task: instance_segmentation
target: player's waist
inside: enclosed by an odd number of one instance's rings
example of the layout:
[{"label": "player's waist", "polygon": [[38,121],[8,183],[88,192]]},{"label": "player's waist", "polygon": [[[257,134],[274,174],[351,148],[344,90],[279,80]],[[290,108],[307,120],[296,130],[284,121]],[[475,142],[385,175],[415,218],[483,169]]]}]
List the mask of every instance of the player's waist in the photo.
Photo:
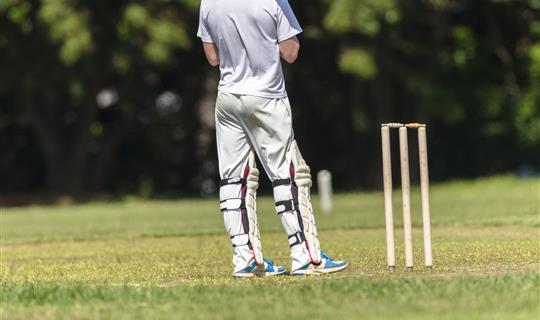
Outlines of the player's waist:
[{"label": "player's waist", "polygon": [[284,85],[277,88],[271,88],[262,86],[260,87],[252,86],[230,85],[220,83],[218,86],[218,90],[222,92],[239,95],[247,95],[275,99],[283,98],[287,97],[287,93]]}]

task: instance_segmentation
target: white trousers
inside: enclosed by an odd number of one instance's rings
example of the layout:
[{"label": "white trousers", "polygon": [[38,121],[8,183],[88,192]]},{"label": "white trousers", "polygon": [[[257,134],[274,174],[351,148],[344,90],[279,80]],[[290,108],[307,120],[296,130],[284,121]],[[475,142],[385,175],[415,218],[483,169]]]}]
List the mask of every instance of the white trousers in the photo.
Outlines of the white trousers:
[{"label": "white trousers", "polygon": [[[288,98],[272,99],[252,96],[231,94],[219,91],[217,98],[215,115],[216,119],[216,130],[220,177],[225,180],[243,176],[250,151],[254,150],[271,181],[291,178],[291,147],[294,137],[292,126],[292,115]],[[223,211],[225,229],[231,237],[247,232],[245,222],[240,209]],[[254,261],[253,254],[248,246],[235,246],[233,250],[233,261],[235,272],[244,269]],[[292,271],[302,267],[310,262],[309,253],[304,245],[291,246]],[[288,236],[301,231],[296,211],[280,213],[279,217]],[[293,198],[289,188],[276,187],[273,194],[277,201],[289,200]],[[221,201],[225,200],[220,192]]]}]

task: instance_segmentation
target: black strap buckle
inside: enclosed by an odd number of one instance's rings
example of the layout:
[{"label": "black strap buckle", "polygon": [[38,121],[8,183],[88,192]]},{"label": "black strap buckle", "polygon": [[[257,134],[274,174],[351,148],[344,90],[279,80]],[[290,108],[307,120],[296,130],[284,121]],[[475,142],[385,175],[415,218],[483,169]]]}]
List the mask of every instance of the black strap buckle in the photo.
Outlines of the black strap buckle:
[{"label": "black strap buckle", "polygon": [[296,200],[290,199],[292,200],[279,201],[275,203],[276,211],[278,215],[284,213],[284,212],[293,211],[297,210],[298,206],[298,202],[294,201]]},{"label": "black strap buckle", "polygon": [[222,187],[227,185],[236,184],[245,184],[246,180],[246,179],[239,177],[232,177],[234,178],[223,179],[220,181],[219,186]]},{"label": "black strap buckle", "polygon": [[[220,201],[220,211],[233,210],[240,209],[244,209],[246,208],[245,199],[243,198],[230,198],[232,199],[228,199]],[[226,206],[227,202],[231,202],[232,201],[239,201],[239,202],[238,206],[232,207],[228,207]]]},{"label": "black strap buckle", "polygon": [[[304,233],[300,232],[298,232],[288,237],[290,247],[292,247],[301,244],[306,241],[306,239]],[[293,239],[294,237],[294,242],[291,243],[291,239]]]},{"label": "black strap buckle", "polygon": [[[251,249],[251,243],[249,239],[249,235],[247,234],[238,234],[236,235],[230,236],[230,240],[231,238],[233,248],[236,247],[248,245]],[[245,236],[246,240],[245,243],[237,243],[239,244],[234,243],[234,238],[238,237],[241,236]]]},{"label": "black strap buckle", "polygon": [[291,179],[289,178],[285,178],[287,179],[278,179],[273,181],[272,184],[273,187],[281,186],[286,185],[291,185]]}]

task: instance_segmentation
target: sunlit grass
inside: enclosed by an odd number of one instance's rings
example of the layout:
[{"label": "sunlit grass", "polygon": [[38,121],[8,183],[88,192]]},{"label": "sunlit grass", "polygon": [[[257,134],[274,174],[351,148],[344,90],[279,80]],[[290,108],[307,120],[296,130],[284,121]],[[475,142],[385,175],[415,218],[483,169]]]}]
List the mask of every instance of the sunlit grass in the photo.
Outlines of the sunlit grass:
[{"label": "sunlit grass", "polygon": [[[0,277],[3,282],[24,283],[28,282],[83,283],[93,284],[169,286],[182,285],[229,285],[239,283],[230,277],[230,245],[226,236],[195,236],[152,238],[142,238],[135,241],[122,239],[79,242],[54,242],[50,243],[10,245],[3,248]],[[423,260],[421,243],[421,229],[415,229],[415,260],[420,275],[429,277],[446,276],[460,276],[464,274],[509,274],[513,272],[533,271],[539,268],[537,228],[507,226],[509,227],[453,227],[435,228],[433,241],[435,265],[435,272],[423,274]],[[367,230],[334,230],[322,232],[321,239],[328,251],[338,259],[346,259],[351,262],[351,267],[345,272],[324,277],[328,279],[362,275],[375,278],[409,276],[401,267],[395,275],[387,274],[385,266],[385,239],[383,229]],[[289,253],[286,239],[282,233],[268,233],[263,237],[264,253],[278,263],[289,268]],[[304,278],[281,277],[267,280],[283,283],[295,283]],[[399,264],[403,266],[403,246],[399,244],[396,249]],[[396,232],[397,241],[401,243],[401,232]]]},{"label": "sunlit grass", "polygon": [[[51,206],[38,206],[18,208],[0,208],[2,240],[3,244],[26,242],[44,242],[68,240],[79,241],[98,239],[154,237],[211,234],[216,235],[223,235],[223,227],[217,199],[166,201],[146,201],[129,198],[124,202],[104,203],[100,202],[81,205]],[[472,181],[459,181],[432,186],[431,193],[432,224],[437,225],[484,225],[488,226],[507,225],[540,226],[540,178],[518,179],[506,176]],[[338,194],[334,200],[334,208],[332,214],[317,214],[318,230],[373,228],[384,228],[382,192]],[[276,216],[272,198],[263,195],[258,201],[260,225],[263,233],[270,231],[281,231],[282,228]],[[421,216],[418,189],[413,189],[412,196],[413,222],[415,226],[421,227]],[[396,191],[394,196],[395,226],[401,225],[401,200],[399,191]],[[318,206],[319,200],[315,195],[314,202],[316,212],[320,212]]]},{"label": "sunlit grass", "polygon": [[[334,213],[317,215],[323,248],[336,258],[348,260],[352,265],[345,272],[319,277],[282,277],[236,280],[231,278],[230,247],[215,200],[150,201],[132,200],[125,202],[1,209],[0,281],[1,279],[1,319],[109,319],[188,318],[192,319],[253,317],[283,319],[306,318],[426,319],[435,317],[439,319],[527,319],[540,317],[540,208],[540,179],[518,180],[511,177],[498,177],[470,182],[454,182],[432,187],[433,251],[435,264],[433,272],[423,271],[422,234],[416,189],[413,194],[415,261],[415,272],[407,273],[404,268],[399,195],[395,197],[397,272],[386,272],[384,219],[381,193],[349,193],[336,196]],[[289,269],[289,250],[286,237],[274,213],[271,199],[263,196],[260,207],[263,247],[266,256]]]},{"label": "sunlit grass", "polygon": [[306,281],[299,285],[282,285],[257,281],[249,281],[242,286],[188,287],[181,286],[171,287],[94,286],[39,283],[20,286],[3,285],[4,297],[7,303],[4,313],[10,319],[48,318],[53,319],[152,319],[187,318],[191,319],[242,318],[246,315],[256,319],[303,319],[307,318],[328,319],[434,319],[537,319],[540,282],[538,274],[525,274],[499,277],[470,277],[426,279],[420,277],[374,281],[361,277],[350,277],[328,281]]}]

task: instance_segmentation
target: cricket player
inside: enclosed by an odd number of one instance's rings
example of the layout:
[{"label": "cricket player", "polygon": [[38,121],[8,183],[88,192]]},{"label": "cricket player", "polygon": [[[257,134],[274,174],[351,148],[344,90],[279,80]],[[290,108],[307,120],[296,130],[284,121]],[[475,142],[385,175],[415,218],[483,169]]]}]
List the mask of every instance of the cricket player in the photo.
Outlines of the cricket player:
[{"label": "cricket player", "polygon": [[276,212],[287,234],[292,260],[291,275],[308,275],[340,271],[348,266],[347,262],[333,260],[321,251],[310,198],[311,177],[310,170],[301,154],[293,134],[291,109],[287,96],[280,58],[291,64],[297,59],[300,41],[296,37],[302,30],[287,0],[201,0],[198,36],[202,41],[205,54],[209,64],[221,68],[215,115],[220,177],[220,204],[225,226],[233,246],[233,277],[270,276],[285,273],[284,267],[273,265],[272,260],[265,258],[262,252],[256,209],[256,192],[260,175],[255,162],[256,154],[273,185]]}]

